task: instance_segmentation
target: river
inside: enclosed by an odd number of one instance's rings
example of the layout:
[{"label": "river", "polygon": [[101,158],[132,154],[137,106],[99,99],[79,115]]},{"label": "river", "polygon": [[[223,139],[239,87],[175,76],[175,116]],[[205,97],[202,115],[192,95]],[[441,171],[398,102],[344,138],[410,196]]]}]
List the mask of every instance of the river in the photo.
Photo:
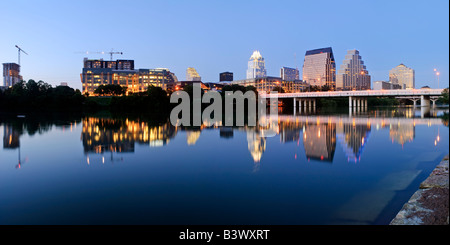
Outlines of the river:
[{"label": "river", "polygon": [[270,127],[223,127],[219,125],[203,125],[199,127],[174,127],[167,118],[142,116],[119,116],[106,113],[87,115],[0,115],[0,135],[3,143],[0,153],[0,224],[121,224],[194,225],[198,224],[229,225],[279,225],[369,225],[388,224],[421,183],[448,152],[449,144],[448,119],[440,118],[449,107],[428,110],[407,108],[372,109],[364,112],[321,112],[305,114],[280,113]]}]

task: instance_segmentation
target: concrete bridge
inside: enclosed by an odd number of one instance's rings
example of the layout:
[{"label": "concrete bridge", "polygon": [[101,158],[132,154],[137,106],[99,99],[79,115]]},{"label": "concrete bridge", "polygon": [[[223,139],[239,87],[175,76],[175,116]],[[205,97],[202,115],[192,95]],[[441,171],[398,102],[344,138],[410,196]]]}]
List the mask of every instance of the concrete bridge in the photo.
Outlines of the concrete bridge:
[{"label": "concrete bridge", "polygon": [[408,99],[413,101],[415,107],[417,100],[421,101],[421,106],[430,106],[430,101],[432,101],[434,107],[436,101],[442,93],[443,89],[408,89],[406,90],[373,90],[351,91],[338,91],[316,92],[287,93],[269,94],[260,94],[261,97],[269,99],[274,97],[281,98],[293,98],[294,111],[297,107],[298,102],[300,111],[304,105],[305,108],[316,108],[316,99],[321,98],[328,98],[349,97],[349,108],[358,107],[367,108],[367,97],[392,97],[400,99]]},{"label": "concrete bridge", "polygon": [[304,123],[312,123],[319,124],[324,123],[339,124],[366,125],[415,125],[425,125],[429,126],[434,125],[442,125],[442,119],[438,118],[400,118],[391,117],[393,118],[385,117],[357,117],[335,116],[327,116],[315,115],[307,116],[285,115],[278,115],[278,117],[281,122]]}]

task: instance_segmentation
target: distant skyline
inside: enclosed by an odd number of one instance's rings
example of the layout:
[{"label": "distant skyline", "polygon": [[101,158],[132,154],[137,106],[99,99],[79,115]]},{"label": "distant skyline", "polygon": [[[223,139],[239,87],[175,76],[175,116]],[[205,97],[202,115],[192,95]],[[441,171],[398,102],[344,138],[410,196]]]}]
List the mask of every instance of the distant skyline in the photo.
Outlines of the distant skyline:
[{"label": "distant skyline", "polygon": [[110,59],[109,53],[88,55],[80,53],[87,51],[121,51],[124,55],[114,55],[114,59],[134,59],[136,68],[166,68],[175,73],[179,80],[184,80],[187,67],[194,67],[205,82],[219,82],[219,73],[227,71],[233,72],[235,80],[245,79],[248,61],[254,50],[259,50],[264,58],[268,76],[279,76],[280,67],[298,67],[301,75],[305,52],[312,49],[332,47],[337,68],[341,65],[348,50],[356,49],[360,51],[373,82],[378,80],[389,81],[389,71],[402,63],[415,70],[416,89],[424,86],[437,87],[437,79],[433,70],[435,67],[440,73],[440,88],[449,87],[449,2],[440,0],[420,1],[391,1],[383,0],[361,1],[357,0],[337,1],[205,1],[70,1],[65,2],[49,0],[35,1],[18,0],[3,2],[0,11],[1,32],[0,45],[0,63],[17,63],[17,44],[30,55],[21,54],[21,74],[25,80],[31,79],[42,80],[53,85],[65,82],[72,87],[81,89],[80,75],[84,57]]}]

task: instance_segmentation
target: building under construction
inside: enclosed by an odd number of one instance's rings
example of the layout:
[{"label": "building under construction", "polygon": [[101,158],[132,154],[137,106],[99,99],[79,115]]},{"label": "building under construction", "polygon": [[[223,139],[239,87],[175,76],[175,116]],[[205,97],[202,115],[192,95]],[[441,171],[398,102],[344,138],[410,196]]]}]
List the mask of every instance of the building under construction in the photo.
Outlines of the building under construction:
[{"label": "building under construction", "polygon": [[177,82],[177,77],[166,68],[146,69],[134,69],[134,60],[127,60],[105,61],[101,59],[90,60],[85,57],[82,72],[80,75],[83,93],[93,95],[95,90],[101,85],[116,84],[121,86],[127,88],[127,93],[145,92],[149,86],[162,87],[160,88],[167,89],[167,84]]},{"label": "building under construction", "polygon": [[14,85],[22,80],[22,76],[20,74],[20,65],[19,65],[15,63],[3,63],[3,86],[6,87],[10,87]]}]

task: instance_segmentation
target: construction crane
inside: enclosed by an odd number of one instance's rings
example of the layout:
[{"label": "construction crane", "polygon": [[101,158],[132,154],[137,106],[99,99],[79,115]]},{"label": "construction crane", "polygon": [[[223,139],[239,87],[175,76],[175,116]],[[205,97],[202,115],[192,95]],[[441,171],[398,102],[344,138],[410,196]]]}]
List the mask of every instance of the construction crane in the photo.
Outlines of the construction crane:
[{"label": "construction crane", "polygon": [[18,49],[18,63],[20,67],[20,53],[22,52],[26,54],[27,56],[28,54],[26,52],[17,45],[14,46]]},{"label": "construction crane", "polygon": [[118,54],[122,55],[124,53],[122,52],[114,52],[113,49],[109,52],[108,52],[110,55],[111,62],[113,59],[113,54]]},{"label": "construction crane", "polygon": [[[117,52],[113,51],[113,49],[109,52],[103,52],[105,51],[97,52],[89,52],[91,51],[82,52],[80,53],[88,54],[103,54],[107,53],[110,54],[110,58],[112,62],[113,58],[114,53],[115,54],[118,54],[123,55],[123,52]],[[77,52],[79,53],[81,52]]]}]

